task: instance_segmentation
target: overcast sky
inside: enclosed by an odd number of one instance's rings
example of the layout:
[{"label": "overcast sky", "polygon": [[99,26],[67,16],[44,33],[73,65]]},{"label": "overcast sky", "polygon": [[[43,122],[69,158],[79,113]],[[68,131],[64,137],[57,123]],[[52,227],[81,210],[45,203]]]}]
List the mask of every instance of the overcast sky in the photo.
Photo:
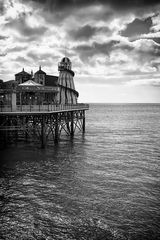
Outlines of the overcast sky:
[{"label": "overcast sky", "polygon": [[0,79],[7,80],[14,79],[14,74],[21,71],[23,67],[29,72],[38,70],[38,66],[41,65],[43,70],[48,74],[58,75],[57,64],[65,54],[70,58],[75,74],[75,85],[80,95],[79,102],[160,102],[160,6],[159,1],[132,0],[95,0],[28,0],[0,0]]}]

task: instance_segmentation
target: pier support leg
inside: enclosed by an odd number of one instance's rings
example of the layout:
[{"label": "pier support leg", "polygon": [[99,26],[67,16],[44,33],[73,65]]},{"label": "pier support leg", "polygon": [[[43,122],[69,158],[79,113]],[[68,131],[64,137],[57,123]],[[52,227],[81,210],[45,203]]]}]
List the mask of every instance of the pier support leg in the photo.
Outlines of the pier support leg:
[{"label": "pier support leg", "polygon": [[70,132],[71,137],[75,136],[74,135],[74,114],[75,113],[71,112],[71,124],[70,129],[71,127]]},{"label": "pier support leg", "polygon": [[[4,146],[5,148],[8,144],[9,140],[9,129],[7,129],[7,127],[6,128],[4,131]],[[6,126],[7,126],[10,126],[10,122],[8,118],[8,116],[5,120],[6,122]]]},{"label": "pier support leg", "polygon": [[85,111],[83,109],[83,115],[82,128],[83,133],[85,133]]},{"label": "pier support leg", "polygon": [[59,129],[58,118],[58,113],[56,113],[55,116],[55,135],[54,142],[57,143],[58,143],[59,138],[59,134],[57,133],[59,133]]},{"label": "pier support leg", "polygon": [[41,123],[41,148],[45,148],[46,142],[45,128],[45,116],[42,116]]}]

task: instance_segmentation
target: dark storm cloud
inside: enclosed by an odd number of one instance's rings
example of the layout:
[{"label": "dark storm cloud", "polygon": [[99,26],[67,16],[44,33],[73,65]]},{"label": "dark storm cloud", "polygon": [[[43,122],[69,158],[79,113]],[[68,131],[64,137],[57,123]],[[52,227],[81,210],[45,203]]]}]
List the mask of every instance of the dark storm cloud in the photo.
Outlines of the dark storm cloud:
[{"label": "dark storm cloud", "polygon": [[151,39],[155,42],[159,44],[160,44],[160,37],[156,37],[158,38],[149,38]]},{"label": "dark storm cloud", "polygon": [[106,0],[102,1],[103,3],[107,2],[108,3],[114,8],[118,10],[129,9],[138,8],[151,6],[159,4],[159,0],[146,0],[148,1],[140,0],[125,0],[121,1],[117,0],[109,0],[105,1]]},{"label": "dark storm cloud", "polygon": [[4,40],[8,38],[7,36],[0,35],[0,40]]},{"label": "dark storm cloud", "polygon": [[88,60],[89,57],[92,57],[99,54],[108,55],[109,55],[111,51],[112,51],[114,46],[119,43],[119,41],[113,40],[109,41],[111,42],[103,43],[99,43],[95,42],[91,45],[87,45],[87,44],[80,45],[74,48],[75,51],[79,53],[81,59],[84,61]]},{"label": "dark storm cloud", "polygon": [[3,14],[4,12],[5,7],[4,9],[4,3],[0,0],[0,13]]},{"label": "dark storm cloud", "polygon": [[78,40],[82,40],[80,39],[84,40],[82,39],[86,40],[90,38],[94,35],[95,35],[97,29],[95,28],[97,27],[93,27],[89,25],[87,25],[83,26],[84,27],[77,29],[79,30],[73,30],[69,32],[69,34],[73,39]]},{"label": "dark storm cloud", "polygon": [[[125,0],[121,1],[117,0],[87,0],[89,1],[83,0],[43,0],[29,0],[43,5],[48,6],[49,9],[55,9],[60,10],[65,8],[78,7],[84,7],[89,5],[100,4],[105,5],[109,5],[113,8],[117,10],[131,9],[136,8],[147,6],[152,6],[158,4],[159,4],[159,0],[150,0],[146,1],[142,0]],[[26,0],[22,0],[25,2],[26,2]]]},{"label": "dark storm cloud", "polygon": [[109,28],[107,27],[100,28],[91,26],[89,25],[85,25],[85,26],[78,28],[79,29],[69,31],[69,36],[75,40],[87,40],[94,36],[97,33],[103,32],[103,33],[107,34],[111,32]]},{"label": "dark storm cloud", "polygon": [[128,24],[126,29],[123,31],[121,33],[122,36],[129,37],[138,36],[142,34],[146,34],[150,32],[150,28],[152,27],[152,20],[149,16],[149,18],[142,20],[137,18],[132,22]]}]

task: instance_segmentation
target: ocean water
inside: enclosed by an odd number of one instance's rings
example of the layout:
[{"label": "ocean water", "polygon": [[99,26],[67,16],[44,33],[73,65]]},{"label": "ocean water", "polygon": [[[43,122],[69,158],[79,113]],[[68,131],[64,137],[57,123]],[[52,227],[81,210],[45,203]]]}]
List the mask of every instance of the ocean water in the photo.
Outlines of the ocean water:
[{"label": "ocean water", "polygon": [[26,144],[22,143],[10,146],[0,152],[0,239],[13,240],[29,239],[64,240],[154,240],[160,239],[160,104],[90,104],[90,110],[86,112],[86,134],[77,133],[73,140],[66,136],[62,136],[61,141],[55,147],[52,143],[45,149],[41,149],[30,143]]}]

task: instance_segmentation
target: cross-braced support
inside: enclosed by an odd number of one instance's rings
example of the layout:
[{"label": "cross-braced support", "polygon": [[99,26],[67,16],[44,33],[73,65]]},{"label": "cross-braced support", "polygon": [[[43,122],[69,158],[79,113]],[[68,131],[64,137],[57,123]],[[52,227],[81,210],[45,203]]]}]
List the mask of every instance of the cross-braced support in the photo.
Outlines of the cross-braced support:
[{"label": "cross-braced support", "polygon": [[40,142],[43,149],[46,145],[48,140],[52,140],[56,143],[58,142],[62,133],[65,133],[73,137],[76,131],[80,131],[84,133],[85,131],[85,110],[72,110],[68,111],[55,112],[39,113],[23,113],[2,114],[0,117],[0,134],[1,138],[0,141],[5,144],[8,142],[17,142],[19,139],[35,141],[36,140]]}]

